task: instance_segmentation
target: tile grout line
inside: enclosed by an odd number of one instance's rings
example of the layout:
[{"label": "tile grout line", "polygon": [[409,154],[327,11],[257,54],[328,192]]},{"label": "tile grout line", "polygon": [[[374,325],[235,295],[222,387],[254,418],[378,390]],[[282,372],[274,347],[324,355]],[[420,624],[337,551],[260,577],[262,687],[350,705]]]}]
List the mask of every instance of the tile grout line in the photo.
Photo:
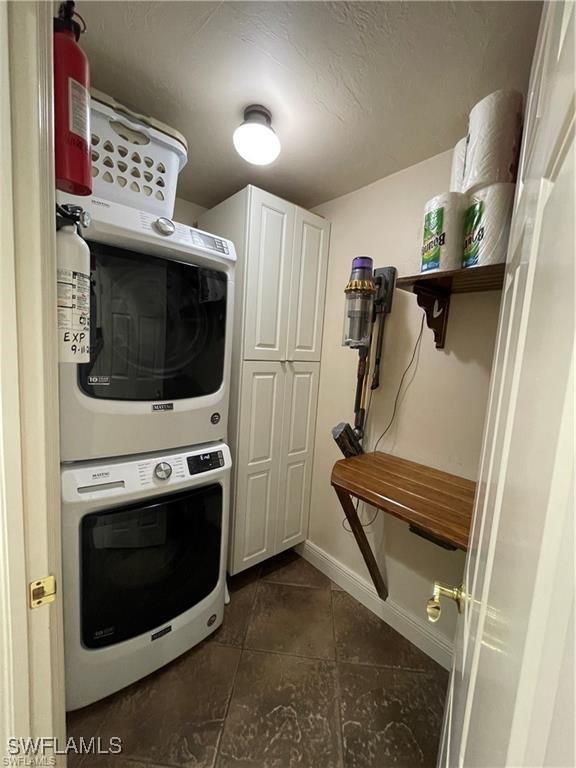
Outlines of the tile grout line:
[{"label": "tile grout line", "polygon": [[[238,673],[244,652],[244,647],[247,631],[253,615],[255,606],[258,588],[258,584],[261,579],[261,565],[258,576],[255,580],[255,587],[249,614],[245,629],[241,640],[240,653],[233,680],[222,723],[222,727],[219,734],[215,751],[215,756],[212,768],[216,768],[222,752],[220,752],[226,724],[235,690]],[[233,599],[230,596],[230,601]]]},{"label": "tile grout line", "polygon": [[376,662],[369,662],[353,661],[343,658],[345,659],[338,659],[339,663],[363,668],[366,667],[387,670],[394,672],[433,676],[438,675],[437,671],[433,670],[419,668],[400,666],[393,666],[388,664],[384,664]]},{"label": "tile grout line", "polygon": [[232,699],[234,695],[238,672],[244,651],[241,647],[233,679],[230,692],[222,721],[222,726],[219,733],[214,754],[214,761],[211,768],[216,768],[220,757],[220,750],[228,716],[230,709]]},{"label": "tile grout line", "polygon": [[339,660],[336,634],[334,608],[334,591],[331,589],[330,603],[331,607],[331,614],[335,656],[334,673],[337,713],[337,725],[339,737],[338,741],[339,745],[340,759],[340,763],[344,768],[345,764],[344,737],[342,711],[342,700],[340,683],[339,664]]},{"label": "tile grout line", "polygon": [[249,614],[243,634],[242,638],[241,647],[244,651],[247,636],[250,626],[254,616],[255,606],[257,601],[257,597],[260,584],[262,580],[261,575],[262,571],[262,567],[261,565],[258,577],[255,581],[255,585],[254,594],[250,608]]},{"label": "tile grout line", "polygon": [[148,758],[132,757],[126,757],[122,756],[122,760],[131,763],[135,766],[144,764],[144,765],[153,767],[154,768],[181,768],[181,765],[177,763],[165,763],[160,761],[150,760]]},{"label": "tile grout line", "polygon": [[332,588],[330,584],[322,586],[319,586],[307,584],[298,584],[293,582],[272,580],[265,577],[258,580],[268,584],[283,586],[288,586],[296,588],[310,589],[321,590],[327,590]]},{"label": "tile grout line", "polygon": [[290,652],[291,653],[274,650],[264,649],[258,648],[246,647],[242,649],[247,652],[262,653],[271,655],[319,662],[323,662],[332,664],[336,664],[336,659],[332,658],[313,656],[307,656]]},{"label": "tile grout line", "polygon": [[[374,668],[391,671],[391,672],[415,674],[427,676],[434,676],[436,672],[429,670],[406,667],[393,666],[370,662],[356,662],[337,658],[337,650],[334,658],[297,654],[293,652],[266,649],[254,647],[249,647],[243,646],[242,651],[268,654],[285,657],[290,657],[303,660],[326,662],[334,664],[347,664],[351,666]],[[223,647],[238,648],[238,646],[219,644]]]}]

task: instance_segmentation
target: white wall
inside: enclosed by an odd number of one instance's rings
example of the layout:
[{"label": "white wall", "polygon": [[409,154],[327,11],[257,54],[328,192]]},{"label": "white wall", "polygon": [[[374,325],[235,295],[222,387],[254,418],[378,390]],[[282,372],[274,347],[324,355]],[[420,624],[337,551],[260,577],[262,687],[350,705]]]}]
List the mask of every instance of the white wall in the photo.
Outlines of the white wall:
[{"label": "white wall", "polygon": [[177,222],[191,226],[194,226],[200,215],[200,214],[206,210],[203,206],[187,201],[182,198],[176,197],[175,201],[174,214],[173,218]]},{"label": "white wall", "polygon": [[[331,437],[330,428],[340,421],[352,421],[357,353],[341,347],[345,287],[353,255],[366,254],[374,258],[375,266],[396,265],[400,276],[418,271],[423,203],[448,188],[451,153],[447,152],[314,209],[332,222],[319,401],[316,434],[309,540],[345,568],[369,581],[368,574],[352,535],[344,531],[341,525],[343,514],[330,483],[331,466],[341,456]],[[445,350],[435,349],[432,332],[425,326],[416,373],[400,405],[395,424],[378,449],[469,478],[476,478],[500,298],[500,291],[452,297]],[[436,633],[444,648],[451,643],[455,626],[455,608],[447,606],[438,625],[427,624],[425,606],[435,579],[459,585],[463,570],[464,553],[446,551],[410,533],[407,525],[382,512],[367,533],[386,574],[390,591],[389,604],[419,631]],[[387,319],[380,389],[373,395],[366,446],[370,451],[388,421],[401,375],[411,356],[422,314],[413,295],[396,290],[392,314]],[[365,520],[371,519],[373,510],[367,507],[362,513]]]}]

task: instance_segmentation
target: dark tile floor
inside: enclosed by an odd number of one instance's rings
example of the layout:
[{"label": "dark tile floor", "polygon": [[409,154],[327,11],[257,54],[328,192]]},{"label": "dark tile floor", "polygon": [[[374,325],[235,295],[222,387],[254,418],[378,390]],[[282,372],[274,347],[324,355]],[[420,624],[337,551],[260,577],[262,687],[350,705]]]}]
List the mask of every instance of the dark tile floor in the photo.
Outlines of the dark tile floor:
[{"label": "dark tile floor", "polygon": [[435,766],[448,673],[296,554],[289,552],[230,580],[231,604],[226,608],[224,624],[211,638],[166,667],[99,703],[68,715],[69,736],[100,737],[120,736],[123,740],[123,754],[106,758],[88,756],[70,761],[71,768],[135,768],[170,766],[181,768],[386,768],[390,766]]}]

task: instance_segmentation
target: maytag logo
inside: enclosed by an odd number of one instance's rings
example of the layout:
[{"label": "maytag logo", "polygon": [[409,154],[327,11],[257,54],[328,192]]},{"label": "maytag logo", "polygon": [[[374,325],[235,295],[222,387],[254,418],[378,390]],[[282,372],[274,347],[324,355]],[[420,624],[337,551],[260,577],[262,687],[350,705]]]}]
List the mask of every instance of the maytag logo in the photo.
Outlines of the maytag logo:
[{"label": "maytag logo", "polygon": [[152,410],[155,411],[170,411],[174,410],[174,404],[172,403],[156,403],[152,404]]},{"label": "maytag logo", "polygon": [[99,471],[101,472],[96,472],[92,473],[92,479],[99,479],[106,478],[110,477],[110,472],[108,471]]},{"label": "maytag logo", "polygon": [[173,626],[169,625],[151,635],[151,640],[153,641],[160,638],[164,636],[172,631],[172,627]]}]

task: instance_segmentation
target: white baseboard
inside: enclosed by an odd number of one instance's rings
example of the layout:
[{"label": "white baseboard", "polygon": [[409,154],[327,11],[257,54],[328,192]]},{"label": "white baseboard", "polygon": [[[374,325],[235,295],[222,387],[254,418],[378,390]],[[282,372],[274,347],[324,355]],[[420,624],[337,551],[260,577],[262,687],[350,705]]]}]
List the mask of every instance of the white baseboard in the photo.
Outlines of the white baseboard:
[{"label": "white baseboard", "polygon": [[385,601],[380,599],[374,587],[312,542],[308,540],[295,548],[299,554],[343,589],[425,653],[446,669],[450,670],[452,663],[452,644],[443,637],[434,632],[430,624],[411,615],[400,605],[389,598]]}]

